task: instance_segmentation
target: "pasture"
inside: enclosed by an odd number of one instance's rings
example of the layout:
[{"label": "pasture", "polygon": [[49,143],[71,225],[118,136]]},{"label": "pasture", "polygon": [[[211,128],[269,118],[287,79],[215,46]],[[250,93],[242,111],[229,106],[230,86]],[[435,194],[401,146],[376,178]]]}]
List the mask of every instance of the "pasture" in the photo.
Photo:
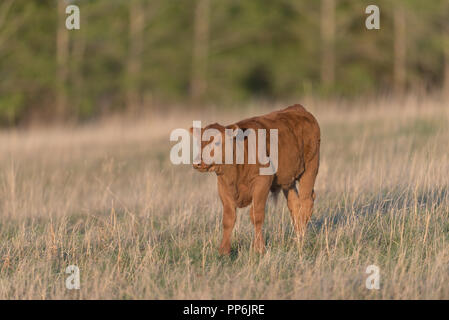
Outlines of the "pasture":
[{"label": "pasture", "polygon": [[[262,257],[250,251],[253,232],[247,209],[239,209],[232,239],[232,256],[220,257],[217,250],[221,237],[221,208],[214,174],[200,174],[187,165],[174,166],[169,160],[171,130],[181,127],[189,128],[194,120],[227,123],[289,105],[252,105],[242,111],[238,107],[227,111],[211,107],[208,112],[170,111],[165,114],[150,114],[137,121],[109,119],[79,127],[30,128],[0,131],[0,299],[449,299],[449,110],[443,101],[410,97],[401,102],[384,100],[355,102],[348,106],[342,102],[298,101],[316,116],[322,130],[321,162],[315,190],[317,195],[314,212],[304,240],[296,241],[285,199],[281,194],[277,202],[269,199],[264,228],[267,251]],[[67,290],[65,268],[69,265],[79,266],[81,283],[80,290]],[[371,264],[380,268],[380,290],[369,290],[365,287],[366,269]]]}]

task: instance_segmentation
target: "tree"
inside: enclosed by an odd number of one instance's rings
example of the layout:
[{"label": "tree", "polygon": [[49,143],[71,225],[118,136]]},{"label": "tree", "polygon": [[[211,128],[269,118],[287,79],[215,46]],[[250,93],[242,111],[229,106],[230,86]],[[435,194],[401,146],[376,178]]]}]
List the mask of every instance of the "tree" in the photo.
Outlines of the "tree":
[{"label": "tree", "polygon": [[321,52],[322,56],[321,71],[321,82],[324,87],[329,87],[333,85],[335,80],[335,11],[335,0],[321,0]]},{"label": "tree", "polygon": [[128,110],[134,113],[141,107],[142,101],[142,97],[140,87],[140,74],[142,66],[142,56],[144,40],[143,33],[145,25],[145,8],[143,5],[142,0],[131,0],[129,3],[130,6],[129,11],[129,47],[127,61],[127,75],[128,79],[126,96],[127,106]]},{"label": "tree", "polygon": [[447,14],[446,14],[449,10],[449,3],[445,1],[446,2],[442,2],[441,9],[442,14],[440,20],[442,25],[441,28],[441,35],[443,50],[444,62],[443,85],[443,93],[449,96],[449,22],[447,18]]},{"label": "tree", "polygon": [[195,102],[201,101],[204,97],[207,87],[207,66],[209,42],[209,26],[210,4],[210,0],[197,0],[194,15],[194,30],[193,49],[192,72],[190,93],[191,99]]},{"label": "tree", "polygon": [[58,18],[57,21],[56,46],[56,52],[57,72],[56,76],[57,80],[56,103],[55,117],[62,120],[66,115],[67,109],[67,90],[68,68],[69,42],[69,33],[65,26],[66,14],[65,12],[66,6],[64,1],[58,0],[57,11]]},{"label": "tree", "polygon": [[403,5],[396,4],[394,8],[394,75],[394,91],[396,95],[401,96],[405,93],[406,80],[406,54],[407,50],[406,39],[406,17]]}]

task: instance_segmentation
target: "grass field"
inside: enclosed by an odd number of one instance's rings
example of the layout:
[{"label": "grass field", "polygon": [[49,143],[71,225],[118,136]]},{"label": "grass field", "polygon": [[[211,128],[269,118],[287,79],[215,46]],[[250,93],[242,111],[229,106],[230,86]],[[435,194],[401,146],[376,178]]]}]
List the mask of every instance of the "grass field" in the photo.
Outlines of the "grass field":
[{"label": "grass field", "polygon": [[[221,236],[221,208],[216,189],[216,178],[211,174],[200,174],[188,166],[173,166],[169,160],[169,133],[174,128],[191,126],[191,120],[216,121],[224,124],[286,105],[268,106],[254,105],[244,110],[197,112],[155,114],[135,122],[111,120],[76,128],[40,128],[0,132],[0,299],[312,299],[449,299],[449,109],[440,101],[411,98],[401,102],[376,101],[350,105],[305,100],[304,105],[315,114],[322,128],[321,166],[317,181],[315,209],[304,241],[295,241],[286,202],[281,195],[277,204],[269,200],[264,228],[267,250],[261,257],[250,251],[253,230],[247,209],[240,209],[232,240],[231,257],[219,257],[217,250]],[[65,286],[65,267],[75,265],[80,268],[81,290],[68,290]],[[380,268],[380,290],[369,290],[365,287],[366,267],[373,264]]]}]

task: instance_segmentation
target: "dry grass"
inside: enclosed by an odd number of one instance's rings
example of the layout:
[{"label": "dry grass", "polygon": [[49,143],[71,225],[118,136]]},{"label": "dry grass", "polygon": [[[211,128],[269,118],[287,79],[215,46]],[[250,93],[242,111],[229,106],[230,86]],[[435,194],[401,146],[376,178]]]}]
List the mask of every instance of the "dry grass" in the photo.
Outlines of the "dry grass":
[{"label": "dry grass", "polygon": [[[193,119],[219,119],[225,123],[250,114],[261,114],[267,109],[254,106],[243,113],[214,111],[207,114],[194,113],[143,120],[136,124],[111,122],[74,129],[35,129],[28,131],[0,132],[0,299],[139,299],[144,298],[237,299],[292,299],[299,298],[364,299],[449,298],[449,159],[447,148],[449,137],[449,111],[439,103],[410,99],[403,103],[382,102],[361,107],[341,108],[332,104],[325,105],[312,101],[304,103],[317,116],[322,128],[322,161],[316,189],[318,195],[314,214],[304,242],[295,241],[285,200],[269,202],[264,229],[267,245],[266,255],[258,256],[250,252],[252,229],[247,210],[240,210],[233,238],[232,257],[220,257],[216,251],[221,235],[221,207],[217,196],[214,176],[193,171],[189,166],[173,166],[169,161],[169,132],[176,127],[187,127]],[[65,268],[73,263],[81,269],[81,290],[65,289]],[[380,266],[381,290],[365,289],[366,267],[372,264]]]}]

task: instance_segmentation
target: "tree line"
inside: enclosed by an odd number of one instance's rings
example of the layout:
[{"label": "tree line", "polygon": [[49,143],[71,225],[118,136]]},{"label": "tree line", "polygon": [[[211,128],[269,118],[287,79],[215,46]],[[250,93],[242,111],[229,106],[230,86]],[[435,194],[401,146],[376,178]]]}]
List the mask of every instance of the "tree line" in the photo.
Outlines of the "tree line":
[{"label": "tree line", "polygon": [[[242,104],[251,99],[290,99],[304,95],[345,96],[373,95],[384,93],[403,95],[412,90],[449,92],[449,0],[422,1],[418,0],[323,0],[317,1],[295,0],[87,0],[70,1],[60,0],[1,0],[0,8],[0,125],[13,125],[35,119],[68,119],[85,120],[103,114],[123,110],[134,113],[144,108],[156,108],[166,103],[184,106],[201,106],[210,103],[227,105]],[[380,30],[367,30],[365,26],[365,8],[372,3],[380,7]],[[67,30],[65,23],[67,16],[65,9],[71,3],[80,8],[80,30]]]}]

